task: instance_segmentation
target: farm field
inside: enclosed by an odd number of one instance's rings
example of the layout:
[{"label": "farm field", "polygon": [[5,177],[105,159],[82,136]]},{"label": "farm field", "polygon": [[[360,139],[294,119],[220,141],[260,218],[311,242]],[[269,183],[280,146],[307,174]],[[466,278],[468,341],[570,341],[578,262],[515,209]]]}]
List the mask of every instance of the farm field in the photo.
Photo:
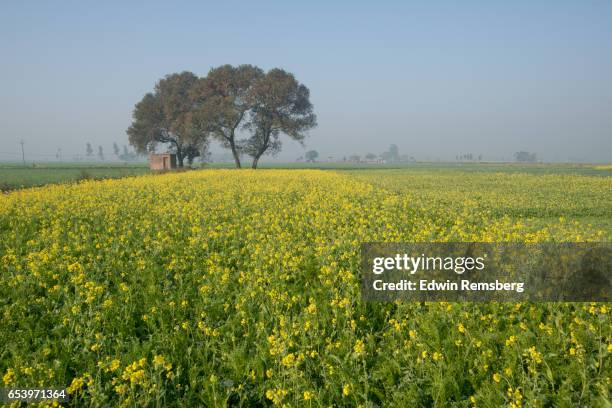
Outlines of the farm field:
[{"label": "farm field", "polygon": [[61,183],[77,181],[88,179],[120,178],[126,176],[144,174],[150,172],[146,163],[139,164],[107,163],[51,163],[37,164],[25,166],[7,163],[3,164],[0,163],[0,191],[8,191],[20,188],[29,187],[40,186],[53,183]]},{"label": "farm field", "polygon": [[55,185],[0,194],[0,374],[4,387],[66,385],[71,395],[69,406],[419,406],[610,406],[612,378],[612,323],[609,303],[362,303],[359,285],[359,243],[369,241],[391,242],[476,241],[562,242],[609,241],[612,237],[612,176],[608,169],[558,167],[543,171],[515,166],[465,167],[431,165],[397,169],[319,170],[313,169],[207,170]]},{"label": "farm field", "polygon": [[[258,168],[275,169],[315,169],[348,171],[365,170],[369,171],[380,170],[405,170],[419,172],[445,172],[450,171],[463,173],[464,172],[490,172],[530,174],[571,174],[601,176],[612,176],[612,165],[594,164],[558,163],[521,163],[499,162],[446,162],[432,161],[410,162],[379,164],[345,162],[326,162],[322,161],[313,163],[305,162],[265,162],[260,164]],[[205,168],[235,168],[234,163],[206,163]]]},{"label": "farm field", "polygon": [[[467,172],[486,173],[491,172],[541,174],[571,174],[601,176],[612,176],[612,167],[608,165],[574,164],[529,164],[493,163],[460,163],[416,162],[393,164],[337,163],[327,163],[323,162],[311,163],[298,162],[288,163],[269,163],[261,163],[260,168],[273,169],[319,169],[349,171],[362,170],[408,170],[412,172],[457,172],[462,173]],[[64,183],[92,179],[120,178],[127,176],[146,174],[150,172],[147,163],[92,162],[88,163],[78,162],[71,163],[38,163],[25,166],[13,163],[0,163],[0,191],[10,191],[15,189],[39,186],[55,183]],[[210,168],[214,169],[233,168],[235,163],[195,163],[194,168]]]}]

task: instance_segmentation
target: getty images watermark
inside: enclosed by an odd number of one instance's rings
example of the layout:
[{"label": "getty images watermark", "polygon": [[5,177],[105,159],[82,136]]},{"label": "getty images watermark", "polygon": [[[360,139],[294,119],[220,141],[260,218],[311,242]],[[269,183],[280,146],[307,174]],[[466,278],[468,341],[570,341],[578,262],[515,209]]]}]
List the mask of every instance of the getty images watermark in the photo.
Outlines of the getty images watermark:
[{"label": "getty images watermark", "polygon": [[433,301],[610,301],[612,296],[612,243],[540,243],[536,244],[502,243],[364,243],[361,248],[362,277],[361,282],[363,299],[367,301],[387,301],[400,300]]}]

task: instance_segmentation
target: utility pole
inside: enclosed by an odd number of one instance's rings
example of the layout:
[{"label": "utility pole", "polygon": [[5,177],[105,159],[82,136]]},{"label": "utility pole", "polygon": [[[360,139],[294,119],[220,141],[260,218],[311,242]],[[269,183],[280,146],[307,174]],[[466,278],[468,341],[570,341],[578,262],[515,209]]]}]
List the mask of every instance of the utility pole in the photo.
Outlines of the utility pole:
[{"label": "utility pole", "polygon": [[20,143],[21,144],[22,156],[23,165],[26,166],[25,158],[24,147],[24,143],[25,143],[22,139]]}]

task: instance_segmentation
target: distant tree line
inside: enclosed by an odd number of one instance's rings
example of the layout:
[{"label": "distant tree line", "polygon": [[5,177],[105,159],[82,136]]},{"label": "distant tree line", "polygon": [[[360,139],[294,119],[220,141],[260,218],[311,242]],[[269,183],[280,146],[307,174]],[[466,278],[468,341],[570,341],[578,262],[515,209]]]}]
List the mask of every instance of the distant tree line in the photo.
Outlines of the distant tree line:
[{"label": "distant tree line", "polygon": [[[536,153],[532,153],[525,151],[520,151],[513,154],[515,161],[520,162],[537,162],[537,157]],[[456,161],[482,161],[483,159],[482,153],[477,156],[471,153],[465,153],[456,156]]]},{"label": "distant tree line", "polygon": [[[115,141],[113,144],[113,153],[116,158],[122,161],[133,161],[137,160],[139,155],[135,152],[130,150],[127,145],[123,145],[123,150],[121,150]],[[86,157],[90,158],[94,158],[94,150],[92,145],[90,142],[86,142]],[[97,156],[99,160],[104,161],[106,157],[104,153],[103,147],[99,144],[98,149]],[[59,149],[57,155],[59,158]]]},{"label": "distant tree line", "polygon": [[[406,154],[400,154],[398,146],[394,144],[390,144],[388,150],[379,154],[369,153],[365,154],[363,158],[357,154],[350,155],[341,159],[342,162],[367,163],[393,163],[410,162],[415,161],[415,158]],[[319,155],[317,151],[306,152],[306,161],[315,161]],[[309,153],[311,153],[310,158]]]},{"label": "distant tree line", "polygon": [[[127,130],[130,144],[140,153],[152,152],[159,144],[167,145],[170,151],[176,154],[179,167],[183,167],[185,159],[191,165],[194,159],[206,153],[211,139],[215,139],[231,152],[237,168],[241,168],[241,156],[245,154],[252,158],[252,167],[256,168],[262,155],[279,153],[281,146],[280,135],[284,134],[302,144],[307,131],[317,125],[310,98],[310,93],[307,87],[299,83],[292,74],[278,68],[272,69],[267,72],[253,65],[224,65],[210,70],[206,77],[201,78],[188,71],[168,75],[157,82],[153,91],[147,94],[135,106],[132,125]],[[239,137],[240,131],[246,133],[247,137]]]},{"label": "distant tree line", "polygon": [[536,153],[532,153],[524,151],[519,151],[514,154],[514,157],[517,162],[535,162],[537,161],[537,157]]},{"label": "distant tree line", "polygon": [[[406,154],[400,154],[398,146],[391,143],[388,150],[380,154],[368,153],[363,156],[355,154],[343,157],[340,161],[345,162],[364,163],[392,163],[413,162],[417,160],[413,157]],[[537,154],[525,151],[520,151],[513,154],[515,161],[525,163],[537,161]],[[481,162],[483,159],[483,154],[476,155],[472,153],[463,153],[455,156],[456,161],[476,161]],[[316,162],[320,154],[315,149],[307,152],[303,157],[299,157],[296,161]],[[330,155],[329,160],[334,160]]]},{"label": "distant tree line", "polygon": [[483,156],[484,155],[480,154],[477,156],[472,153],[462,153],[464,154],[456,155],[456,160],[459,161],[481,161],[483,160]]}]

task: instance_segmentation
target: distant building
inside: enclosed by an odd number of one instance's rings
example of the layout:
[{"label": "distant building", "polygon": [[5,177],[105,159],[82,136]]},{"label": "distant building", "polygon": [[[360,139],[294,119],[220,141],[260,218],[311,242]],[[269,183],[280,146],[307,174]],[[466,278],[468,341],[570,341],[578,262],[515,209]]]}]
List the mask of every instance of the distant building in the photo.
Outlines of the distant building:
[{"label": "distant building", "polygon": [[151,170],[165,170],[176,169],[177,165],[176,154],[164,153],[166,154],[149,154],[149,164]]},{"label": "distant building", "polygon": [[378,157],[377,158],[369,159],[362,160],[361,163],[372,164],[386,164],[387,162],[385,159]]}]

